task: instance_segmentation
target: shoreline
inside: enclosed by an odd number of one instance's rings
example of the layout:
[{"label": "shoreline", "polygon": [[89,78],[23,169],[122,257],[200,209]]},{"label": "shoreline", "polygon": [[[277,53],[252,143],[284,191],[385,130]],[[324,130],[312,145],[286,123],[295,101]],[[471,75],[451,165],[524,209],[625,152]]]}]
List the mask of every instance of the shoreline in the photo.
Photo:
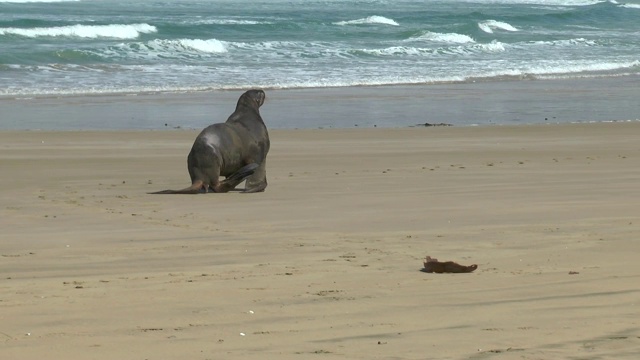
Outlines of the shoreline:
[{"label": "shoreline", "polygon": [[[640,123],[640,119],[628,119],[623,120],[579,121],[563,123],[551,122],[524,124],[499,124],[455,126],[451,124],[437,123],[426,125],[422,124],[410,125],[403,127],[359,127],[359,126],[340,128],[327,127],[309,128],[273,128],[269,129],[269,133],[312,133],[317,131],[331,133],[350,132],[354,133],[361,132],[375,131],[383,132],[388,130],[393,131],[422,131],[423,128],[427,131],[439,131],[436,129],[464,129],[472,131],[476,130],[501,129],[536,128],[546,127],[550,128],[561,127],[571,127],[607,125]],[[192,133],[196,134],[203,130],[201,128],[163,127],[165,128],[153,129],[0,129],[0,134],[19,134],[26,133],[49,134],[69,134],[78,133],[99,135],[118,134],[126,134],[165,133],[169,134]]]},{"label": "shoreline", "polygon": [[[625,73],[597,74],[587,74],[581,76],[576,74],[556,75],[551,75],[540,77],[533,75],[504,75],[493,77],[475,77],[469,79],[418,83],[409,82],[403,83],[359,84],[351,85],[317,86],[284,87],[274,86],[260,87],[266,91],[330,90],[368,88],[420,87],[428,87],[437,86],[509,82],[550,81],[577,81],[599,79],[640,78],[640,73]],[[0,95],[0,101],[21,100],[50,99],[81,97],[125,97],[132,96],[177,95],[208,93],[242,92],[255,87],[240,86],[236,87],[218,88],[213,87],[185,89],[128,90],[108,92],[66,93],[15,94],[8,94]]]},{"label": "shoreline", "polygon": [[[260,109],[269,129],[302,128],[344,128],[367,127],[399,128],[428,123],[444,123],[456,126],[514,125],[520,124],[619,121],[638,120],[636,100],[640,95],[637,76],[604,78],[533,80],[440,84],[436,85],[402,85],[359,87],[268,90],[266,104]],[[0,111],[3,115],[2,130],[34,129],[55,130],[110,130],[183,128],[200,129],[212,123],[224,121],[233,109],[241,91],[216,90],[191,93],[174,93],[40,97],[28,99],[0,99]]]}]

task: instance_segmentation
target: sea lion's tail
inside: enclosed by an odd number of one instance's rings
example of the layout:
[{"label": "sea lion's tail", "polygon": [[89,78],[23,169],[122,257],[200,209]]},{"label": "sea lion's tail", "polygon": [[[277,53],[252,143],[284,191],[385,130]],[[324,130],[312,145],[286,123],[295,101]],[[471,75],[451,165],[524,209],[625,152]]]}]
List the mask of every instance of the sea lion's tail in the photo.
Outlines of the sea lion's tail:
[{"label": "sea lion's tail", "polygon": [[196,180],[191,186],[180,190],[165,190],[154,192],[147,193],[150,194],[197,194],[203,191],[203,189],[205,193],[207,189],[205,188],[204,183],[202,180]]}]

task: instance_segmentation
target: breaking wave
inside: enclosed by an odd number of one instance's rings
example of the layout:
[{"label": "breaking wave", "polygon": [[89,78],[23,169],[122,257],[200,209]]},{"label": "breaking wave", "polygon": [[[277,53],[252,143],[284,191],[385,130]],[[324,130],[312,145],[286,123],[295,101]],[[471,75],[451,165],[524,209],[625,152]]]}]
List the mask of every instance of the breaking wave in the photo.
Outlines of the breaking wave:
[{"label": "breaking wave", "polygon": [[143,33],[153,33],[157,32],[157,27],[142,23],[144,24],[135,24],[123,25],[119,24],[103,25],[75,25],[56,27],[30,28],[0,28],[0,35],[14,35],[32,38],[43,37],[68,37],[91,38],[98,38],[102,37],[106,38],[133,39],[138,37]]},{"label": "breaking wave", "polygon": [[453,33],[441,33],[425,31],[421,35],[409,38],[408,41],[430,41],[434,42],[457,43],[461,44],[466,43],[473,43],[476,41],[469,36],[463,34]]},{"label": "breaking wave", "polygon": [[227,43],[214,39],[205,40],[195,39],[180,39],[174,40],[157,39],[146,42],[136,42],[111,46],[105,49],[91,50],[85,50],[84,53],[97,56],[108,59],[126,58],[133,59],[144,59],[148,60],[157,59],[174,59],[181,58],[185,59],[194,58],[199,58],[205,56],[224,53],[228,52]]},{"label": "breaking wave", "polygon": [[494,20],[489,20],[482,22],[478,23],[479,28],[483,31],[487,33],[493,33],[495,28],[496,29],[503,30],[512,32],[519,31],[518,29],[507,23]]},{"label": "breaking wave", "polygon": [[373,24],[381,24],[385,25],[400,26],[397,22],[392,19],[380,16],[373,15],[375,16],[370,16],[366,18],[359,19],[347,21],[334,22],[333,24],[342,26],[347,25]]}]

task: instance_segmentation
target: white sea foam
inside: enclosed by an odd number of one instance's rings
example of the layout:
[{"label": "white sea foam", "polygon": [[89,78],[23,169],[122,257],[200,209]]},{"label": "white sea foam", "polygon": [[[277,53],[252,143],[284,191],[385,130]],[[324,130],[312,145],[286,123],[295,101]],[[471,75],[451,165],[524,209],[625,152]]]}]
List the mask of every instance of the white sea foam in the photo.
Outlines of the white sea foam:
[{"label": "white sea foam", "polygon": [[153,33],[157,32],[156,27],[146,24],[131,24],[127,25],[115,24],[109,25],[74,25],[58,27],[34,28],[0,28],[0,35],[15,35],[33,38],[40,37],[69,37],[92,38],[97,38],[102,37],[124,39],[133,39],[138,37],[142,33]]},{"label": "white sea foam", "polygon": [[571,74],[587,72],[603,72],[631,68],[640,66],[640,61],[627,62],[617,63],[619,62],[601,63],[579,62],[562,63],[550,61],[546,64],[541,64],[537,66],[533,66],[519,71],[521,75],[530,74],[546,77],[550,77],[561,74]]},{"label": "white sea foam", "polygon": [[485,52],[490,52],[494,53],[498,52],[502,52],[506,51],[505,46],[503,43],[497,41],[493,41],[493,42],[486,44],[480,44],[476,45],[478,49],[479,49]]},{"label": "white sea foam", "polygon": [[424,48],[404,46],[395,46],[379,49],[363,49],[355,51],[376,56],[429,56],[452,55],[466,55],[474,53],[496,53],[506,51],[504,44],[500,42],[495,41],[490,43],[484,44],[470,43],[466,45],[453,46],[437,48]]},{"label": "white sea foam", "polygon": [[634,4],[628,3],[630,4],[623,4],[619,5],[619,7],[626,8],[636,9],[640,9],[640,4]]},{"label": "white sea foam", "polygon": [[447,54],[456,55],[463,55],[465,56],[474,54],[489,53],[499,53],[507,51],[503,43],[496,41],[492,41],[494,42],[483,44],[475,44],[460,46],[445,48],[438,51],[440,53],[447,55]]},{"label": "white sea foam", "polygon": [[205,40],[197,39],[156,39],[146,42],[129,42],[94,50],[83,50],[84,53],[105,58],[154,59],[205,59],[211,56],[221,55],[227,53],[232,53],[234,58],[233,62],[240,65],[250,59],[257,58],[268,64],[271,60],[280,62],[284,59],[332,57],[342,57],[347,56],[347,50],[336,48],[334,43],[299,42],[291,41],[239,42],[233,42],[210,39]]},{"label": "white sea foam", "polygon": [[170,42],[176,43],[178,47],[181,47],[186,49],[190,49],[205,53],[222,53],[227,52],[226,46],[220,41],[216,39],[203,40],[197,39],[183,39],[179,40],[174,40]]},{"label": "white sea foam", "polygon": [[254,25],[269,24],[273,24],[273,22],[269,21],[244,20],[236,19],[204,19],[206,20],[192,21],[188,22],[191,24],[203,24],[226,25]]},{"label": "white sea foam", "polygon": [[[264,42],[253,43],[241,42],[228,42],[227,44],[231,47],[247,50],[258,51],[265,51],[277,49],[294,49],[299,48],[305,46],[298,42],[290,41],[266,41]],[[307,46],[311,46],[311,43],[303,43]]]},{"label": "white sea foam", "polygon": [[378,49],[362,49],[357,51],[367,54],[378,56],[385,56],[408,55],[413,55],[434,54],[436,50],[432,49],[401,46],[395,46],[386,48]]},{"label": "white sea foam", "polygon": [[375,16],[370,16],[366,18],[357,19],[355,20],[335,22],[332,24],[341,26],[346,25],[373,24],[381,24],[385,25],[400,26],[397,22],[391,19],[381,16],[373,15]]},{"label": "white sea foam", "polygon": [[64,2],[72,2],[81,1],[79,0],[0,0],[0,3],[45,3]]},{"label": "white sea foam", "polygon": [[[288,69],[283,73],[277,67],[260,74],[249,72],[245,66],[221,72],[208,66],[174,65],[157,64],[153,66],[123,65],[111,65],[104,67],[70,65],[29,67],[32,72],[58,72],[62,73],[75,72],[78,76],[73,84],[63,87],[43,86],[40,82],[18,88],[0,88],[0,95],[75,94],[99,93],[158,92],[168,91],[172,92],[220,89],[239,89],[251,87],[281,88],[338,87],[346,86],[439,83],[509,77],[532,78],[561,78],[566,76],[570,78],[596,76],[595,73],[600,72],[600,76],[617,76],[604,73],[610,71],[621,70],[640,66],[640,61],[614,63],[596,63],[585,61],[568,62],[550,60],[535,65],[523,64],[519,66],[500,68],[480,68],[464,67],[452,72],[445,67],[434,73],[380,71],[369,68],[346,72],[328,70],[323,72],[323,77],[317,77],[314,72],[292,69]],[[176,76],[188,79],[188,82],[177,82],[169,80]],[[377,74],[374,76],[363,76],[363,74]],[[103,81],[107,76],[112,82]]]},{"label": "white sea foam", "polygon": [[434,42],[457,43],[475,43],[474,39],[468,36],[463,34],[453,33],[443,33],[431,32],[427,31],[422,34],[418,36],[408,39],[408,41],[430,41]]},{"label": "white sea foam", "polygon": [[586,76],[595,76],[594,74],[600,73],[600,74],[611,71],[621,70],[640,66],[640,61],[626,62],[597,63],[582,61],[571,62],[559,61],[546,61],[533,66],[529,65],[518,67],[492,70],[466,75],[466,79],[487,78],[499,78],[504,76],[525,78],[534,77],[544,79],[576,77],[576,74],[590,74]]},{"label": "white sea foam", "polygon": [[588,6],[597,4],[607,2],[607,0],[466,0],[466,1],[475,3],[496,4],[521,4],[534,5],[557,6]]},{"label": "white sea foam", "polygon": [[551,46],[567,47],[578,46],[596,46],[598,45],[597,41],[580,38],[563,40],[545,41],[537,41],[529,42],[528,44],[538,45]]},{"label": "white sea foam", "polygon": [[483,31],[487,33],[493,33],[493,29],[498,29],[512,32],[519,31],[518,29],[507,23],[494,20],[489,20],[478,23],[479,28]]}]

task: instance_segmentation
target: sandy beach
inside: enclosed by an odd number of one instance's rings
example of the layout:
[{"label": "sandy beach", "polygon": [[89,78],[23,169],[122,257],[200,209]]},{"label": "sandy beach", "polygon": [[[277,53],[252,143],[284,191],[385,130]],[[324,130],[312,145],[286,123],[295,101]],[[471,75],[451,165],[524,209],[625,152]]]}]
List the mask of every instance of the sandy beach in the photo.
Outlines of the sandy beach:
[{"label": "sandy beach", "polygon": [[[146,192],[188,186],[186,157],[197,131],[0,131],[0,354],[2,359],[79,359],[636,359],[640,350],[640,202],[640,121],[590,124],[467,127],[272,130],[268,170],[269,188],[260,194],[150,195]],[[425,255],[479,267],[471,274],[428,274],[420,271]]]}]

